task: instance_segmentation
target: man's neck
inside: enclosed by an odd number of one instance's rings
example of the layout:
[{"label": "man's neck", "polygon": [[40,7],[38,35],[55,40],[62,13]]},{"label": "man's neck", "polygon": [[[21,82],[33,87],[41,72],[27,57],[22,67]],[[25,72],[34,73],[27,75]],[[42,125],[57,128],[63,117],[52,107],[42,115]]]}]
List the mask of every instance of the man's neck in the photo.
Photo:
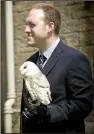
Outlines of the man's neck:
[{"label": "man's neck", "polygon": [[41,53],[44,53],[48,48],[52,46],[52,44],[56,41],[58,37],[56,36],[54,37],[52,37],[48,39],[43,43],[42,44],[39,49]]}]

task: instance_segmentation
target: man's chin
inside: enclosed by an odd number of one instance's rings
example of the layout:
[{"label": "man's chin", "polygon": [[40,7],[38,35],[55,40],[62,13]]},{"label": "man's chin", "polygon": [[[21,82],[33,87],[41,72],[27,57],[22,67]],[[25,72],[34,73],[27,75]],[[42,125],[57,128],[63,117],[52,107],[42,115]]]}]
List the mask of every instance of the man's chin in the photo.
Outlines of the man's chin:
[{"label": "man's chin", "polygon": [[29,42],[28,41],[27,46],[36,47],[36,43],[32,42]]}]

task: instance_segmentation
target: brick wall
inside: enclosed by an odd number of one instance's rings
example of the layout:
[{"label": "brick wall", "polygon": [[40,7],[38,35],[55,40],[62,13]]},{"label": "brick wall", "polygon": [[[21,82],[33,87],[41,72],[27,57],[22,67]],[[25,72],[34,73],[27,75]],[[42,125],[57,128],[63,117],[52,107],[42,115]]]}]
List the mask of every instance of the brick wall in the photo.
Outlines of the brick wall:
[{"label": "brick wall", "polygon": [[[61,24],[60,37],[63,39],[64,42],[69,45],[83,52],[88,57],[89,60],[92,68],[92,70],[94,74],[94,57],[93,57],[93,52],[94,52],[94,2],[81,2],[79,1],[78,3],[77,1],[73,1],[73,0],[69,1],[46,1],[46,3],[51,3],[54,4],[57,8],[60,11],[62,18],[62,24]],[[38,1],[14,1],[14,5],[13,5],[13,17],[14,17],[14,48],[15,48],[15,82],[16,84],[16,96],[17,96],[16,101],[14,108],[19,109],[20,107],[21,92],[22,92],[22,78],[21,78],[20,72],[19,72],[19,68],[20,66],[29,56],[36,52],[37,50],[36,48],[27,47],[26,35],[25,36],[24,29],[25,29],[25,20],[32,5],[33,4],[35,3],[38,2]],[[94,118],[93,117],[94,116],[94,112],[91,113],[91,115],[85,120],[85,125],[86,125],[86,131],[88,133],[94,132]],[[19,133],[19,113],[16,113],[13,115],[13,132],[16,133],[18,132]],[[39,2],[42,2],[42,1],[39,1]]]}]

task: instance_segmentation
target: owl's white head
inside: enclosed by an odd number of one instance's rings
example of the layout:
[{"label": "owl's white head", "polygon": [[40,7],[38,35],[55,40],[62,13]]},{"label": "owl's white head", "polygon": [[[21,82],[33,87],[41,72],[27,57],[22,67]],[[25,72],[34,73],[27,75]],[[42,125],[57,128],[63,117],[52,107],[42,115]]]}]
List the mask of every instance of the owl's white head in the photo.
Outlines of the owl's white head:
[{"label": "owl's white head", "polygon": [[40,69],[36,66],[36,64],[30,61],[26,61],[25,63],[21,65],[20,70],[21,74],[25,77],[32,77],[32,76],[37,74],[40,73]]}]

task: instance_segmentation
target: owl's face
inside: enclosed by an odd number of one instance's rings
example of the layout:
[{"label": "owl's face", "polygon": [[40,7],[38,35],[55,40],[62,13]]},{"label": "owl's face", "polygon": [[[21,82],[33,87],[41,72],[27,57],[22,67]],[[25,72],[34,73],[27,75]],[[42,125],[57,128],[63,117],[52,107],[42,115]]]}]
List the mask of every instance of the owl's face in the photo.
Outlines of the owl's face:
[{"label": "owl's face", "polygon": [[21,74],[25,77],[34,77],[32,76],[36,74],[40,71],[39,68],[36,66],[37,65],[32,62],[29,61],[25,62],[25,63],[21,65],[20,70]]}]

